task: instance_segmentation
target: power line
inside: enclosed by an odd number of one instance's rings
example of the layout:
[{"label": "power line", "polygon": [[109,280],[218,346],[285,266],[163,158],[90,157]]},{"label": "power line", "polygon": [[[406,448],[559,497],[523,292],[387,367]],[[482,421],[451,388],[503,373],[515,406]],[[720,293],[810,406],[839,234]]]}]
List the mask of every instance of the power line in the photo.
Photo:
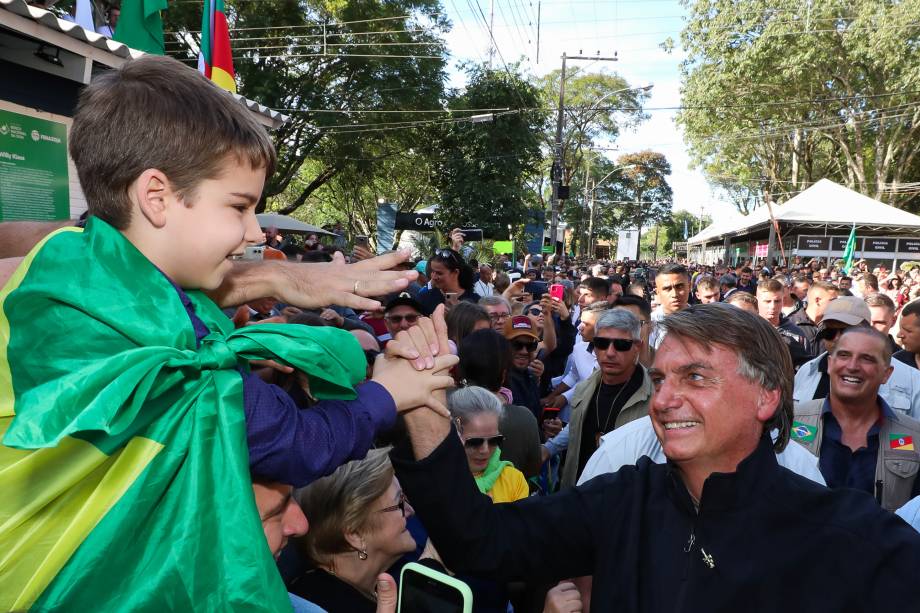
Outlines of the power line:
[{"label": "power line", "polygon": [[359,58],[364,59],[370,58],[383,59],[391,58],[394,59],[422,59],[445,60],[444,56],[440,55],[422,55],[356,54],[299,54],[265,55],[258,54],[238,56],[233,56],[234,61],[241,60],[260,61],[266,59],[289,59],[312,58],[345,59]]},{"label": "power line", "polygon": [[[261,45],[249,47],[235,47],[231,50],[235,52],[241,51],[262,50],[286,49],[295,50],[309,48],[324,47],[329,48],[350,47],[375,47],[398,46],[430,46],[434,43],[426,42],[393,42],[371,43],[355,43],[325,44],[318,42],[316,43],[296,44],[292,44],[276,46],[263,46]],[[325,55],[333,56],[334,54],[330,53]]]},{"label": "power line", "polygon": [[343,109],[273,109],[278,111],[287,112],[326,113],[350,114],[355,113],[379,113],[383,114],[398,113],[402,114],[411,113],[451,113],[464,112],[479,113],[509,111],[509,107],[497,107],[495,108],[461,109],[426,109],[422,110],[410,109],[395,110],[391,109],[384,110],[364,109],[353,110]]},{"label": "power line", "polygon": [[[230,39],[232,43],[257,40],[277,40],[300,39],[324,39],[324,34],[310,34],[300,35],[290,34],[288,35],[272,35],[249,37],[235,37]],[[426,29],[406,29],[404,30],[370,31],[364,32],[342,32],[340,33],[330,32],[325,35],[326,38],[353,36],[378,35],[386,35],[398,33],[422,33],[429,32],[433,34],[436,33]],[[166,44],[182,45],[186,42],[182,40],[166,40]]]},{"label": "power line", "polygon": [[[255,27],[243,28],[230,28],[229,32],[247,31],[308,28],[321,29],[324,27],[335,27],[360,23],[367,23],[383,21],[390,21],[400,19],[410,19],[417,16],[409,14],[405,15],[359,20],[321,24],[313,24],[274,26]],[[443,13],[426,13],[424,16],[432,17],[447,14]],[[164,34],[182,34],[186,32],[171,31],[173,32],[164,32]],[[202,31],[189,30],[188,33],[200,34]]]}]

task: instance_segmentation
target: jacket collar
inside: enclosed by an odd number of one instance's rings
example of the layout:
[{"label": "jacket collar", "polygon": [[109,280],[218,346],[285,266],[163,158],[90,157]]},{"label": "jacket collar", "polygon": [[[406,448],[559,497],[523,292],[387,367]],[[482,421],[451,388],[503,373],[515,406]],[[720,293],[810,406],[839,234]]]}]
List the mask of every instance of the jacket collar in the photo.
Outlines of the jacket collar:
[{"label": "jacket collar", "polygon": [[[713,473],[705,480],[699,510],[704,513],[741,508],[749,505],[775,474],[778,466],[771,438],[764,434],[753,452],[739,464],[736,471],[732,473]],[[668,470],[670,477],[670,493],[674,502],[686,512],[694,514],[694,507],[688,491],[684,485],[678,466],[668,460]]]}]

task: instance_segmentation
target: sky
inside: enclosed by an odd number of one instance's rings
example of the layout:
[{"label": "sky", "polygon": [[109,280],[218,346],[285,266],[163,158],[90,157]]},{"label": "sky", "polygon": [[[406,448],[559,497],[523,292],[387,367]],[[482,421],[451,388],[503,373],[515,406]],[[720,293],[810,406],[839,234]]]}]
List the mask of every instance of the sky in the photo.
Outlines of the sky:
[{"label": "sky", "polygon": [[[680,63],[684,56],[678,41],[686,12],[677,0],[514,0],[495,0],[493,33],[497,48],[494,65],[522,60],[524,68],[539,76],[560,67],[562,54],[618,56],[618,62],[568,61],[567,71],[576,66],[587,71],[617,72],[635,87],[654,83],[646,108],[680,106]],[[675,110],[648,110],[649,119],[635,130],[622,133],[614,144],[617,150],[605,152],[611,158],[649,148],[664,154],[671,164],[673,172],[670,182],[674,192],[674,210],[687,210],[698,216],[702,213],[715,218],[736,214],[732,205],[714,196],[701,172],[690,168],[690,160],[680,129],[674,122]],[[442,0],[453,26],[445,39],[454,61],[450,73],[450,86],[461,87],[465,80],[455,65],[463,60],[487,61],[490,42],[487,24],[490,16],[490,0]],[[659,45],[670,36],[677,43],[671,53],[664,52]],[[537,5],[540,11],[539,60],[537,54]]]}]

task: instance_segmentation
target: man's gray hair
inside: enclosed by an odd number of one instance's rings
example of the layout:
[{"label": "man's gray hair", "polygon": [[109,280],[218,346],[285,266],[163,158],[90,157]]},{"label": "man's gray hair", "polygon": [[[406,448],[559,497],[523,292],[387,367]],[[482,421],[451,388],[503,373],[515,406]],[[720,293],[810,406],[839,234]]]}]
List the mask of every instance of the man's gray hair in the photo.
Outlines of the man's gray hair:
[{"label": "man's gray hair", "polygon": [[481,306],[493,306],[502,305],[506,306],[510,314],[512,308],[511,304],[504,296],[498,295],[494,295],[492,296],[482,297],[477,304]]},{"label": "man's gray hair", "polygon": [[581,310],[581,314],[583,315],[587,313],[599,314],[611,308],[611,304],[606,301],[597,301],[585,306]]},{"label": "man's gray hair", "polygon": [[471,417],[482,414],[493,415],[500,420],[503,414],[503,407],[498,398],[491,392],[484,388],[475,386],[469,386],[453,390],[448,396],[448,407],[453,419],[459,419],[461,425],[465,425]]},{"label": "man's gray hair", "polygon": [[763,318],[725,303],[694,305],[665,317],[659,324],[663,326],[669,336],[674,335],[707,348],[712,345],[719,345],[728,349],[736,354],[738,362],[737,373],[749,381],[769,390],[780,390],[780,399],[774,414],[765,424],[766,433],[776,429],[779,433],[774,443],[774,449],[778,452],[785,448],[789,439],[793,413],[792,383],[794,374],[790,355],[786,345],[770,323]]},{"label": "man's gray hair", "polygon": [[625,309],[619,308],[614,308],[604,312],[600,317],[595,324],[595,334],[605,329],[611,328],[621,330],[629,333],[634,340],[641,340],[641,322],[633,313]]},{"label": "man's gray hair", "polygon": [[840,346],[840,341],[845,336],[853,334],[863,334],[875,339],[880,342],[882,363],[886,368],[891,365],[891,361],[893,353],[889,341],[889,337],[876,329],[872,327],[864,326],[851,326],[844,329],[838,338],[835,344],[833,353],[835,354]]}]

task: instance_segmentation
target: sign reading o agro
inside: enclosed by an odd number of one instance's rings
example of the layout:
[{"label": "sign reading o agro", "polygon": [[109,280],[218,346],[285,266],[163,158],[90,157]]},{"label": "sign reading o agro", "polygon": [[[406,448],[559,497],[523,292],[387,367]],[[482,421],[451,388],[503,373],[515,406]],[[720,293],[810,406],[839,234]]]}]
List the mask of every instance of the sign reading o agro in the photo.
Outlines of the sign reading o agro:
[{"label": "sign reading o agro", "polygon": [[70,212],[68,179],[66,126],[60,123],[0,110],[0,221],[21,220],[45,220],[68,219]]},{"label": "sign reading o agro", "polygon": [[441,224],[435,220],[434,214],[430,213],[397,213],[395,223],[395,229],[400,230],[413,230],[425,232],[429,232],[433,231]]}]

